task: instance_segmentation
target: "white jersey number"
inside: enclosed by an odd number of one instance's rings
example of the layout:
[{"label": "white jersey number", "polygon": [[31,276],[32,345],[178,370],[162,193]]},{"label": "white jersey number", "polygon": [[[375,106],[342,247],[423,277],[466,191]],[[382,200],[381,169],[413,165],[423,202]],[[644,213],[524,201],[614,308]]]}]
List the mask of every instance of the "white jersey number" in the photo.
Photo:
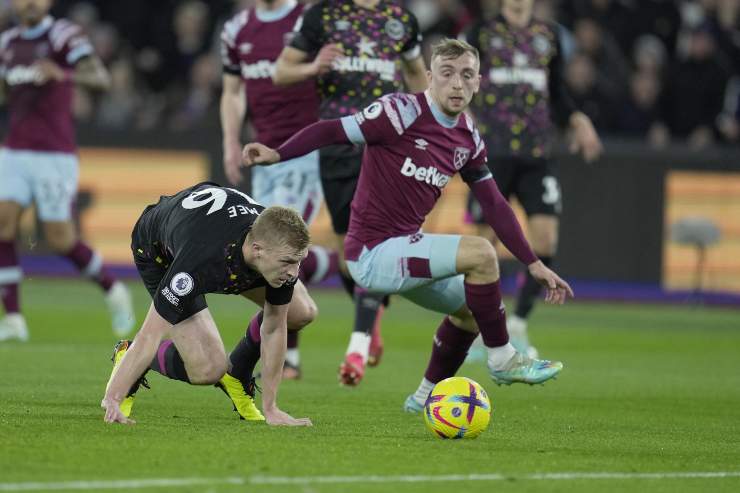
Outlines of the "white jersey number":
[{"label": "white jersey number", "polygon": [[193,192],[180,203],[184,209],[194,209],[202,207],[208,204],[212,204],[206,214],[209,215],[222,209],[227,199],[226,189],[238,194],[247,200],[248,203],[255,205],[261,205],[248,195],[240,191],[230,188],[221,189],[213,187]]}]

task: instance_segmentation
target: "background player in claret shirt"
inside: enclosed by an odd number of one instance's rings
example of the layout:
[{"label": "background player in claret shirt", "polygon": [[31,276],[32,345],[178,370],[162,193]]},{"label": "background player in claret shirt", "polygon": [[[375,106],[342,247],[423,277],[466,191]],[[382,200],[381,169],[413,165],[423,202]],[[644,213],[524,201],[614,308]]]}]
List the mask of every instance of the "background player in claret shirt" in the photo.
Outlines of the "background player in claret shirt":
[{"label": "background player in claret shirt", "polygon": [[[232,185],[238,185],[242,180],[240,164],[242,145],[240,139],[244,119],[247,114],[256,132],[257,141],[276,147],[302,128],[318,119],[318,99],[314,79],[309,79],[287,88],[276,87],[271,79],[276,61],[292,31],[304,10],[304,6],[293,0],[257,0],[255,7],[240,12],[225,24],[222,34],[223,82],[220,110],[223,133],[224,167],[227,178]],[[252,170],[252,196],[264,206],[282,205],[294,208],[301,213],[309,226],[319,212],[323,196],[319,174],[318,151],[271,167],[257,167]],[[338,252],[314,244],[301,266],[300,279],[306,284],[320,282],[338,272]],[[301,374],[298,346],[299,331],[291,331],[288,335],[288,346],[283,378],[299,378]]]},{"label": "background player in claret shirt", "polygon": [[[482,80],[480,91],[470,104],[489,152],[489,164],[494,177],[505,198],[515,195],[527,214],[529,237],[535,252],[545,265],[550,266],[557,249],[558,235],[558,218],[561,208],[561,193],[554,165],[549,155],[553,131],[553,119],[567,124],[572,133],[572,151],[580,153],[590,163],[602,153],[602,146],[590,119],[583,113],[576,110],[563,79],[564,57],[560,41],[560,26],[531,18],[534,0],[503,0],[500,14],[494,18],[478,22],[465,34],[465,39],[480,51]],[[508,326],[514,346],[536,358],[537,351],[529,345],[526,321],[541,290],[541,285],[529,274],[525,272],[525,279],[519,291],[514,314],[508,318]],[[492,231],[486,227],[479,206],[471,194],[469,205],[471,219],[481,225],[481,235],[491,238]]]},{"label": "background player in claret shirt", "polygon": [[569,286],[537,258],[530,248],[510,207],[499,191],[486,164],[486,150],[474,124],[464,112],[480,83],[478,51],[466,42],[445,39],[434,47],[428,80],[430,89],[420,94],[395,94],[385,96],[355,115],[317,123],[303,130],[276,151],[259,144],[248,144],[244,150],[245,164],[273,163],[324,145],[348,141],[366,143],[361,174],[352,208],[352,215],[344,246],[348,265],[354,280],[371,292],[398,293],[422,307],[447,314],[436,332],[429,364],[418,390],[407,398],[404,408],[410,412],[419,412],[436,382],[454,375],[462,363],[478,329],[488,349],[488,366],[491,377],[498,383],[540,383],[555,377],[563,367],[561,362],[532,359],[517,350],[509,343],[495,251],[489,240],[475,236],[425,234],[419,229],[453,175],[459,172],[482,205],[485,217],[503,242],[547,290],[546,301],[560,303],[573,294]]},{"label": "background player in claret shirt", "polygon": [[[375,0],[326,0],[317,3],[305,13],[298,32],[278,60],[274,80],[279,85],[292,84],[316,77],[321,95],[320,118],[325,119],[337,118],[355,113],[383,94],[399,91],[404,84],[412,93],[426,89],[425,67],[420,50],[420,36],[416,18],[397,1]],[[324,194],[339,248],[343,246],[350,219],[350,205],[357,185],[362,155],[362,147],[345,143],[320,149],[320,171]],[[376,365],[383,350],[379,330],[379,321],[383,308],[383,297],[355,287],[342,261],[343,277],[346,290],[354,297],[356,312],[352,336],[345,360],[340,367],[340,381],[349,385],[357,385],[364,374],[365,364]]]},{"label": "background player in claret shirt", "polygon": [[18,26],[4,32],[0,37],[0,70],[2,81],[0,93],[4,93],[10,116],[9,127],[0,155],[0,293],[6,316],[0,322],[0,340],[15,339],[26,340],[29,336],[25,320],[20,311],[18,288],[22,276],[15,244],[21,212],[33,202],[43,227],[44,238],[53,251],[68,258],[82,273],[95,281],[106,293],[106,300],[112,316],[112,328],[119,337],[129,332],[135,323],[129,291],[103,267],[101,256],[80,240],[71,218],[78,182],[78,162],[72,114],[73,85],[78,84],[94,89],[105,89],[110,81],[107,72],[95,54],[88,39],[79,27],[63,19],[55,19],[48,15],[52,0],[13,0],[12,5],[19,22]]},{"label": "background player in claret shirt", "polygon": [[[129,424],[134,395],[149,368],[169,378],[196,384],[216,384],[231,397],[236,409],[244,419],[267,420],[268,424],[298,426],[311,424],[310,420],[293,418],[277,408],[276,399],[285,353],[287,327],[300,328],[311,322],[316,315],[316,307],[297,277],[300,263],[306,257],[310,237],[306,226],[299,214],[290,208],[275,206],[266,209],[241,192],[211,183],[201,183],[147,207],[135,226],[132,235],[132,249],[136,266],[153,301],[148,314],[132,345],[127,341],[120,341],[114,352],[114,368],[101,405],[106,409],[104,421]],[[239,375],[250,374],[262,352],[263,415],[254,407],[253,396],[245,394],[246,383],[236,382],[226,374],[229,363],[218,330],[206,304],[205,293],[239,294],[263,307],[250,324],[253,339],[259,341],[256,349],[243,340],[231,355],[231,364]]]}]

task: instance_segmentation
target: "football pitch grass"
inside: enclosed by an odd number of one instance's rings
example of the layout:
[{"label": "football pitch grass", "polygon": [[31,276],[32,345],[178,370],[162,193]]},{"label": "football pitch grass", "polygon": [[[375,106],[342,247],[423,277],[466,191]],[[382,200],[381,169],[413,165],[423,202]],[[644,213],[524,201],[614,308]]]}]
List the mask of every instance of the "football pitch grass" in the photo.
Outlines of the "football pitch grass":
[{"label": "football pitch grass", "polygon": [[[440,315],[427,312],[395,297],[384,319],[385,355],[380,367],[369,369],[359,388],[340,388],[335,374],[347,344],[353,308],[341,292],[313,290],[321,314],[302,336],[303,380],[282,384],[278,404],[295,416],[310,416],[313,428],[275,428],[238,420],[224,394],[212,387],[193,387],[150,373],[151,390],[141,390],[133,411],[138,423],[131,427],[104,425],[99,404],[111,368],[110,355],[114,343],[101,295],[92,285],[77,281],[31,279],[24,284],[22,294],[32,338],[29,343],[0,343],[0,491],[132,491],[280,492],[580,491],[721,492],[740,491],[740,310],[648,305],[575,303],[560,307],[539,306],[531,321],[533,337],[543,356],[564,361],[565,369],[558,379],[543,386],[496,387],[481,363],[464,365],[458,374],[478,380],[490,394],[494,409],[490,428],[475,440],[442,441],[427,432],[421,416],[402,413],[404,398],[417,387],[424,370]],[[233,296],[211,296],[208,300],[229,351],[256,309],[249,302]],[[146,294],[138,284],[132,284],[140,319],[148,306]]]}]

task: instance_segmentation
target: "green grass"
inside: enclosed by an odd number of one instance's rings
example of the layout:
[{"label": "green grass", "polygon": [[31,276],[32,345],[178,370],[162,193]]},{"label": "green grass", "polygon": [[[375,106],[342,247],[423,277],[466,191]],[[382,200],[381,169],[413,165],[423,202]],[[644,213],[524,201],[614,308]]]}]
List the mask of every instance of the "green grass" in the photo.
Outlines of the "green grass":
[{"label": "green grass", "polygon": [[[482,365],[465,364],[459,373],[483,383],[495,406],[490,428],[476,441],[436,440],[425,428],[421,418],[400,412],[404,398],[419,384],[440,317],[396,297],[384,320],[386,355],[380,367],[369,370],[360,388],[339,388],[335,374],[347,343],[353,309],[341,292],[314,291],[321,315],[304,333],[302,345],[304,380],[282,384],[279,397],[280,406],[297,416],[310,416],[315,426],[307,429],[272,428],[238,421],[224,396],[212,387],[195,388],[150,374],[152,390],[139,392],[135,408],[135,427],[104,425],[99,405],[110,370],[111,335],[101,296],[93,286],[81,282],[30,280],[23,286],[23,299],[32,336],[30,343],[0,343],[0,491],[9,491],[11,483],[176,478],[240,478],[244,485],[210,484],[164,488],[142,487],[135,491],[266,491],[271,492],[484,491],[740,491],[740,478],[531,479],[532,473],[622,473],[740,471],[740,311],[670,306],[574,303],[563,307],[539,307],[532,320],[533,338],[544,355],[566,362],[561,378],[544,386],[495,387]],[[256,477],[493,474],[504,474],[505,480],[407,483],[307,483],[274,485],[252,484]],[[232,347],[255,308],[237,297],[211,296],[209,302],[228,350]],[[140,318],[149,303],[143,289],[133,284]]]}]

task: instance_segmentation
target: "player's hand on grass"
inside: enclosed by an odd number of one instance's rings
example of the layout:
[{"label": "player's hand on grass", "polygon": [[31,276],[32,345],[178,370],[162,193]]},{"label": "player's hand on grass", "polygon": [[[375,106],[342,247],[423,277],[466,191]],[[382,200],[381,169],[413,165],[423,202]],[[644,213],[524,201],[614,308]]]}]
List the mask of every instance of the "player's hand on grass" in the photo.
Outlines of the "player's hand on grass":
[{"label": "player's hand on grass", "polygon": [[135,421],[125,416],[120,409],[120,402],[106,395],[101,402],[101,407],[105,409],[104,421],[107,423],[118,423],[130,425],[136,423]]},{"label": "player's hand on grass", "polygon": [[573,132],[572,132],[570,148],[571,153],[580,153],[587,163],[591,163],[600,157],[603,151],[603,146],[599,137],[589,117],[580,112],[572,114],[570,121]]},{"label": "player's hand on grass", "polygon": [[263,409],[263,413],[267,424],[273,426],[312,426],[312,421],[308,418],[294,418],[276,407],[272,409]]},{"label": "player's hand on grass", "polygon": [[545,302],[553,304],[562,304],[566,301],[567,297],[574,297],[573,291],[567,282],[562,279],[540,261],[529,264],[528,269],[533,278],[546,288],[546,293]]},{"label": "player's hand on grass", "polygon": [[325,74],[331,70],[333,62],[338,58],[344,55],[342,48],[337,44],[331,43],[323,46],[312,63],[312,72],[317,76]]},{"label": "player's hand on grass", "polygon": [[62,81],[65,77],[65,73],[63,69],[59,67],[56,63],[48,59],[41,59],[33,64],[37,71],[37,76],[34,82],[37,85],[42,85],[51,80],[54,81]]},{"label": "player's hand on grass", "polygon": [[276,163],[280,161],[280,155],[273,149],[259,143],[249,143],[244,148],[242,152],[242,166],[249,167],[255,165],[267,165]]},{"label": "player's hand on grass", "polygon": [[223,146],[224,158],[224,171],[228,181],[232,185],[237,186],[242,180],[241,168],[242,152],[241,144],[237,141],[232,141],[230,142],[224,142]]}]

